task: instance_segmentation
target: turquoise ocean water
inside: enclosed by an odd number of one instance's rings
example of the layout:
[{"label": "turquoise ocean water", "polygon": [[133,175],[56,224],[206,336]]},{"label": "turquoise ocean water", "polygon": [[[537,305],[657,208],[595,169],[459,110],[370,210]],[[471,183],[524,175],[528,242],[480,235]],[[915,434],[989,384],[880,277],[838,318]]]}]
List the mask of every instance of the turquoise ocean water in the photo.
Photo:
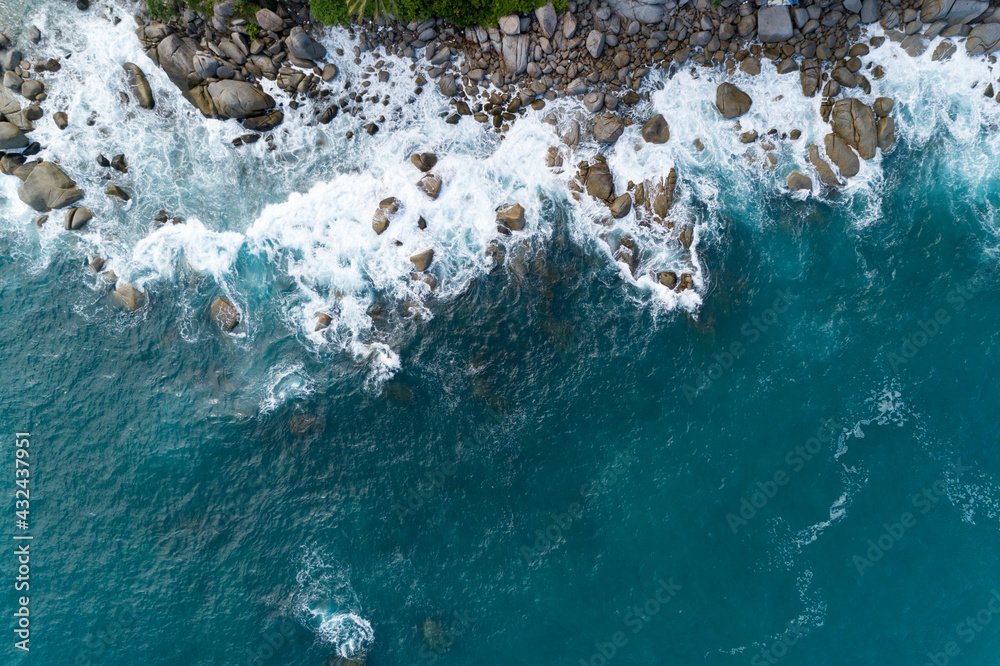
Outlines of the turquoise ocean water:
[{"label": "turquoise ocean water", "polygon": [[[697,223],[697,251],[688,258],[674,240],[626,219],[609,233],[632,233],[643,257],[638,279],[613,260],[589,204],[575,202],[542,160],[558,138],[541,113],[521,120],[502,144],[470,119],[453,128],[438,117],[446,101],[427,91],[370,138],[344,140],[350,116],[313,128],[294,113],[276,133],[276,148],[230,146],[240,128],[196,116],[142,52],[121,7],[97,3],[86,15],[56,1],[0,5],[4,30],[14,37],[32,22],[43,29],[42,52],[67,56],[35,135],[85,189],[96,219],[81,233],[63,232],[58,216],[38,230],[9,176],[0,181],[0,414],[5,425],[4,613],[8,627],[2,661],[9,664],[325,664],[363,653],[371,665],[490,664],[997,664],[1000,652],[1000,470],[997,228],[1000,106],[979,92],[997,74],[983,61],[911,59],[888,44],[872,54],[889,72],[872,93],[896,98],[897,147],[867,165],[843,192],[792,196],[782,187],[788,170],[805,167],[805,147],[828,130],[794,78],[768,71],[745,85],[756,101],[742,128],[803,130],[802,142],[779,141],[779,169],[764,169],[711,106],[717,74],[654,74],[652,102],[635,114],[665,113],[673,136],[663,147],[637,147],[638,126],[606,152],[619,184],[679,171],[677,214]],[[14,434],[31,432],[31,651],[14,649]],[[492,209],[507,200],[524,202],[530,223],[522,238],[507,239],[507,262],[491,272],[483,250],[495,236]],[[149,296],[139,313],[122,313],[86,263],[96,255]],[[154,113],[119,105],[120,64],[128,59],[145,68],[158,100]],[[409,153],[435,150],[446,185],[436,203],[419,199]],[[105,199],[98,154],[126,153],[131,173],[114,179],[135,194],[132,204],[117,208]],[[644,272],[693,264],[699,293],[680,300],[651,283]],[[367,226],[378,200],[391,193],[405,201],[405,215],[381,238]],[[410,284],[407,256],[434,246],[438,292]],[[229,295],[246,319],[232,336],[209,321],[208,306],[217,295]],[[159,228],[150,220],[161,207],[187,222]],[[312,331],[318,309],[335,315],[329,331]],[[66,108],[73,125],[59,133],[49,116]],[[552,104],[562,130],[578,107]],[[413,90],[398,63],[393,96]],[[587,140],[567,165],[598,151]],[[330,32],[327,46],[351,45],[347,35]],[[342,78],[361,69],[345,61]]]}]

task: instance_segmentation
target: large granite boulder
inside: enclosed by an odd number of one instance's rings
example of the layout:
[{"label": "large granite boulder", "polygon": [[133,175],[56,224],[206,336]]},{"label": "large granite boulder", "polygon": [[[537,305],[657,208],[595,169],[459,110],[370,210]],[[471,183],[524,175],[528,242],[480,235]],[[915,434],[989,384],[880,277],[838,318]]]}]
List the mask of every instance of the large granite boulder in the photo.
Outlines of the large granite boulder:
[{"label": "large granite boulder", "polygon": [[136,64],[129,62],[125,62],[122,66],[126,73],[126,80],[130,89],[140,106],[145,109],[153,109],[155,104],[150,85],[143,71]]},{"label": "large granite boulder", "polygon": [[594,118],[593,131],[596,140],[601,143],[614,143],[622,135],[624,128],[624,123],[613,114],[607,113]]},{"label": "large granite boulder", "polygon": [[208,93],[212,100],[217,115],[229,118],[243,119],[261,115],[275,106],[274,99],[260,89],[245,81],[231,80],[222,80],[208,84]]},{"label": "large granite boulder", "polygon": [[752,104],[752,100],[749,95],[744,92],[731,83],[725,82],[717,86],[716,105],[721,114],[727,119],[732,119],[741,116],[749,110]]},{"label": "large granite boulder", "polygon": [[840,99],[834,104],[831,115],[831,122],[833,130],[845,143],[855,149],[864,160],[872,159],[875,155],[877,145],[876,122],[875,115],[872,109],[859,100],[854,98]]},{"label": "large granite boulder", "polygon": [[851,148],[845,143],[841,137],[834,133],[830,133],[825,136],[824,142],[827,155],[839,169],[842,176],[849,178],[857,174],[860,168],[860,163],[858,157]]},{"label": "large granite boulder", "polygon": [[817,144],[811,144],[809,150],[809,159],[819,175],[822,182],[827,185],[833,187],[840,187],[842,184],[829,164],[821,157]]},{"label": "large granite boulder", "polygon": [[967,23],[978,17],[989,8],[988,0],[923,0],[920,11],[920,21],[926,25],[940,20],[947,21],[950,25],[956,25],[962,23]]},{"label": "large granite boulder", "polygon": [[789,8],[786,4],[777,6],[766,6],[759,9],[757,15],[757,30],[759,39],[763,42],[781,42],[790,39],[794,33]]},{"label": "large granite boulder", "polygon": [[172,81],[182,92],[186,92],[203,80],[197,75],[194,64],[194,59],[198,49],[197,43],[190,38],[173,33],[167,36],[157,45],[156,54],[160,66]]},{"label": "large granite boulder", "polygon": [[19,128],[11,123],[7,122],[0,122],[0,151],[19,150],[26,148],[29,144],[29,140]]},{"label": "large granite boulder", "polygon": [[22,202],[28,205],[38,212],[45,212],[69,206],[83,199],[84,193],[59,167],[52,163],[43,161],[34,166],[18,190],[18,195]]},{"label": "large granite boulder", "polygon": [[601,200],[608,200],[613,196],[614,190],[614,183],[612,175],[609,168],[605,162],[601,161],[591,165],[587,173],[586,186],[587,193],[591,196]]},{"label": "large granite boulder", "polygon": [[291,30],[286,42],[290,54],[295,57],[304,60],[316,60],[324,58],[327,54],[325,47],[312,40],[301,26],[296,26]]},{"label": "large granite boulder", "polygon": [[279,33],[283,30],[283,20],[274,12],[266,8],[262,8],[256,12],[255,16],[257,23],[263,30]]},{"label": "large granite boulder", "polygon": [[556,12],[551,1],[535,10],[535,15],[542,33],[546,38],[551,39],[556,31],[558,20]]},{"label": "large granite boulder", "polygon": [[626,19],[637,21],[646,24],[655,24],[661,22],[664,17],[666,0],[609,0],[609,6],[612,11]]},{"label": "large granite boulder", "polygon": [[502,42],[502,54],[506,67],[511,74],[518,75],[524,73],[527,68],[529,55],[530,39],[530,35],[524,34],[519,35],[504,35]]},{"label": "large granite boulder", "polygon": [[968,53],[975,55],[995,52],[1000,46],[1000,24],[996,23],[983,23],[973,27],[966,41],[966,48]]},{"label": "large granite boulder", "polygon": [[658,144],[662,144],[668,141],[670,135],[667,122],[662,114],[657,114],[644,124],[641,133],[644,140],[649,143]]}]

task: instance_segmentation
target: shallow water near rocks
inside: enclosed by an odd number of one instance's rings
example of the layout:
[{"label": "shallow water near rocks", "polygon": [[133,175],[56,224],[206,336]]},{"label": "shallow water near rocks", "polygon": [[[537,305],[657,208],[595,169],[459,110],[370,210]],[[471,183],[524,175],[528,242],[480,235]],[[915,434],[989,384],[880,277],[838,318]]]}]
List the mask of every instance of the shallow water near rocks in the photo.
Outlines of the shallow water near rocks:
[{"label": "shallow water near rocks", "polygon": [[[39,230],[9,176],[0,180],[0,342],[5,353],[0,405],[8,430],[32,433],[32,649],[27,655],[6,646],[5,664],[319,664],[365,651],[369,664],[922,664],[956,641],[955,664],[993,664],[1000,647],[1000,623],[987,609],[999,585],[1000,504],[997,227],[1000,105],[979,92],[997,73],[960,53],[948,64],[910,58],[888,43],[871,54],[889,72],[872,93],[895,98],[897,148],[871,161],[840,193],[787,194],[787,172],[806,169],[806,147],[826,132],[816,99],[802,99],[797,77],[765,72],[737,81],[755,100],[741,130],[803,130],[799,142],[778,141],[779,167],[771,172],[711,105],[720,74],[706,70],[651,74],[652,101],[634,117],[664,113],[672,136],[663,146],[643,146],[635,124],[605,153],[619,186],[679,170],[676,214],[697,223],[695,256],[626,217],[611,233],[631,232],[642,251],[638,279],[613,260],[592,204],[574,202],[565,187],[574,163],[599,152],[587,139],[561,175],[544,167],[545,152],[560,140],[543,115],[557,110],[560,130],[583,106],[567,99],[519,120],[503,142],[469,118],[449,127],[439,115],[448,105],[432,88],[407,105],[412,83],[397,60],[389,89],[403,110],[371,138],[345,113],[328,126],[308,126],[309,110],[288,114],[269,153],[264,141],[234,149],[238,125],[200,118],[143,54],[122,7],[97,3],[83,15],[64,2],[0,3],[2,28],[39,25],[44,53],[66,56],[35,137],[86,190],[95,218],[81,233],[64,232],[58,214]],[[508,243],[507,263],[493,272],[483,252],[495,237],[494,207],[510,200],[525,205],[528,227]],[[122,313],[86,263],[96,255],[149,296],[139,313]],[[125,60],[145,69],[158,104],[154,112],[123,106],[117,100]],[[130,173],[112,180],[134,194],[125,208],[107,202],[96,153],[127,155]],[[443,193],[432,203],[417,190],[411,152],[435,151]],[[697,290],[680,297],[654,284],[648,272],[693,265]],[[227,295],[246,317],[234,335],[223,334],[208,319],[209,304]],[[371,233],[370,215],[385,196],[400,197],[405,208],[384,236]],[[409,255],[433,247],[437,292],[410,280]],[[158,228],[151,219],[162,207],[186,222]],[[72,126],[61,133],[50,120],[54,109],[67,109]],[[314,332],[316,311],[333,313],[331,329]],[[351,46],[345,33],[330,30],[326,46]],[[359,67],[342,58],[341,77],[356,76]],[[365,313],[376,302],[389,314],[375,321]]]}]

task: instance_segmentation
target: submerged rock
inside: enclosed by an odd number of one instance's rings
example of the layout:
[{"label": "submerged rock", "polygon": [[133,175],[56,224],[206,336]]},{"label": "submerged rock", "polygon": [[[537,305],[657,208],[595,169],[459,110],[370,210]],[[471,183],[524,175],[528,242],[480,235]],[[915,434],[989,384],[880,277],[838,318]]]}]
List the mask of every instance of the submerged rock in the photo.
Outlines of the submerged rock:
[{"label": "submerged rock", "polygon": [[125,284],[114,291],[115,300],[123,307],[129,311],[135,311],[142,307],[146,301],[146,295],[132,284]]},{"label": "submerged rock", "polygon": [[438,197],[442,186],[442,182],[441,178],[435,175],[429,173],[417,182],[417,187],[429,197],[436,200]]},{"label": "submerged rock", "polygon": [[126,73],[126,80],[131,91],[142,108],[147,109],[153,109],[155,104],[150,85],[143,71],[136,64],[129,62],[125,62],[122,66]]},{"label": "submerged rock", "polygon": [[240,317],[239,313],[233,304],[226,297],[219,297],[212,302],[210,310],[210,314],[212,321],[226,331],[230,331],[236,327],[240,321]]},{"label": "submerged rock", "polygon": [[507,228],[513,231],[519,231],[524,229],[525,223],[525,212],[523,207],[519,204],[511,204],[500,207],[497,211],[496,220]]}]

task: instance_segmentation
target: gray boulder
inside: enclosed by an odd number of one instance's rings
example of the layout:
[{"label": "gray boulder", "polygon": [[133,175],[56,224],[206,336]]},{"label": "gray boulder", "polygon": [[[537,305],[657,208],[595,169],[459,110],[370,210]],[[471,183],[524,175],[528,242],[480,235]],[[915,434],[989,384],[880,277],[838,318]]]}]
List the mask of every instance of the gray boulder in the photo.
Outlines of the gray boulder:
[{"label": "gray boulder", "polygon": [[219,65],[218,59],[206,54],[198,53],[193,58],[193,68],[197,75],[203,79],[215,78]]},{"label": "gray boulder", "polygon": [[551,39],[555,33],[558,21],[557,15],[551,1],[535,10],[535,16],[539,23],[540,30],[545,37]]},{"label": "gray boulder", "polygon": [[996,23],[983,23],[973,27],[966,41],[966,48],[968,53],[975,55],[995,52],[1000,44],[1000,24]]},{"label": "gray boulder", "polygon": [[297,26],[291,30],[286,42],[289,53],[293,56],[305,60],[316,60],[324,58],[327,54],[325,47],[312,40],[302,27]]},{"label": "gray boulder", "polygon": [[[196,73],[194,65],[194,58],[197,52],[198,46],[192,39],[175,34],[170,34],[157,45],[156,52],[159,64],[174,84],[183,92],[187,92],[192,87],[201,82],[200,78]],[[193,74],[195,80],[190,80]]]},{"label": "gray boulder", "polygon": [[260,115],[275,106],[274,99],[258,88],[247,82],[234,80],[215,81],[208,85],[208,93],[212,100],[217,114],[224,117],[242,119]]},{"label": "gray boulder", "polygon": [[863,0],[860,16],[861,22],[865,24],[873,23],[878,21],[881,15],[881,5],[880,0]]},{"label": "gray boulder", "polygon": [[988,9],[989,3],[985,0],[926,0],[921,4],[920,19],[925,25],[941,20],[946,21],[952,25],[966,23],[979,16]]},{"label": "gray boulder", "polygon": [[766,6],[759,9],[757,15],[757,29],[759,38],[763,42],[779,42],[789,40],[794,34],[789,8],[786,4],[777,6]]},{"label": "gray boulder", "polygon": [[455,77],[449,74],[441,77],[438,83],[438,86],[442,94],[447,97],[453,97],[457,92],[457,87]]},{"label": "gray boulder", "polygon": [[34,166],[18,190],[18,195],[22,202],[28,205],[38,212],[47,212],[51,210],[69,206],[79,201],[84,197],[84,193],[59,167],[52,163],[43,161]]},{"label": "gray boulder", "polygon": [[666,0],[610,0],[608,4],[612,12],[616,13],[626,19],[634,20],[646,24],[653,24],[661,22],[664,17]]},{"label": "gray boulder", "polygon": [[126,81],[131,91],[136,98],[140,106],[145,109],[153,109],[155,104],[150,85],[143,71],[136,65],[130,62],[126,62],[122,66],[126,73]]},{"label": "gray boulder", "polygon": [[522,35],[505,35],[502,41],[502,52],[506,67],[511,74],[518,75],[524,73],[527,68],[530,43],[530,36],[526,34]]},{"label": "gray boulder", "polygon": [[507,35],[516,35],[520,33],[520,18],[515,14],[510,14],[499,18],[498,22],[500,31]]},{"label": "gray boulder", "polygon": [[280,33],[283,28],[283,20],[274,12],[266,8],[262,8],[256,12],[255,16],[257,23],[263,30]]},{"label": "gray boulder", "polygon": [[29,144],[29,140],[19,128],[8,122],[0,122],[0,151],[20,150],[26,148]]},{"label": "gray boulder", "polygon": [[586,47],[591,56],[596,59],[600,57],[603,51],[605,45],[606,39],[604,34],[597,30],[591,30],[586,39]]}]

